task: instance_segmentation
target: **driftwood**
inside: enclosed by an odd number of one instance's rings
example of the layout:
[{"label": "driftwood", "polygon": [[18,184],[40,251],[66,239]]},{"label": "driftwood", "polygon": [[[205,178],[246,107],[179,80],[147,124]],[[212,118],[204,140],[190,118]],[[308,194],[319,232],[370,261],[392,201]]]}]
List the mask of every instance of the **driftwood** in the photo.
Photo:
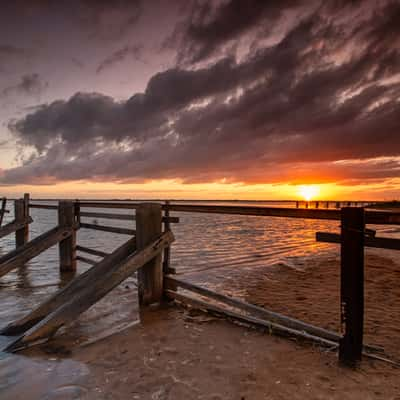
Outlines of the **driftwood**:
[{"label": "driftwood", "polygon": [[[167,296],[181,303],[207,312],[218,317],[223,317],[234,322],[238,322],[244,324],[261,328],[266,329],[270,332],[279,336],[295,338],[316,344],[336,351],[339,347],[338,342],[331,341],[318,336],[309,334],[306,332],[289,328],[282,325],[267,321],[258,318],[237,313],[195,298],[191,296],[181,294],[171,290],[166,290]],[[396,361],[371,352],[376,348],[373,347],[365,346],[363,352],[363,356],[379,361],[385,362],[397,367],[400,367],[400,363]],[[375,351],[380,351],[379,349]]]},{"label": "driftwood", "polygon": [[[288,317],[276,312],[271,311],[267,309],[253,305],[237,299],[217,293],[209,289],[184,281],[172,276],[165,276],[165,283],[169,289],[173,289],[179,287],[213,299],[230,306],[240,309],[257,317],[265,319],[271,322],[280,324],[288,328],[308,333],[313,336],[317,336],[332,342],[338,343],[341,337],[338,333],[309,324],[294,318]],[[371,351],[381,351],[381,349],[371,345],[364,345],[365,349]]]},{"label": "driftwood", "polygon": [[[400,239],[380,237],[365,236],[364,241],[364,246],[367,247],[382,248],[387,249],[400,250]],[[324,232],[316,232],[316,241],[330,243],[341,243],[341,236],[340,234]]]},{"label": "driftwood", "polygon": [[289,337],[296,337],[305,340],[311,341],[327,347],[337,347],[337,343],[320,337],[312,335],[306,332],[293,329],[284,326],[273,322],[262,320],[258,318],[237,313],[199,299],[170,290],[166,290],[166,294],[171,298],[185,304],[188,304],[194,307],[205,310],[213,314],[226,317],[229,319],[243,323],[257,326],[268,329],[269,332],[282,336]]},{"label": "driftwood", "polygon": [[1,227],[0,228],[0,238],[4,237],[10,234],[15,232],[23,227],[27,224],[33,223],[33,219],[30,217],[23,221],[13,221]]},{"label": "driftwood", "polygon": [[15,250],[7,254],[0,258],[0,277],[11,271],[19,266],[23,265],[28,261],[47,249],[51,247],[60,241],[71,235],[72,230],[70,229],[56,227],[46,232]]},{"label": "driftwood", "polygon": [[94,281],[84,289],[77,293],[67,302],[56,309],[36,325],[26,332],[16,341],[7,347],[6,351],[17,351],[43,341],[54,335],[60,327],[71,322],[122,282],[140,268],[162,252],[164,248],[173,242],[174,238],[172,232],[165,232],[165,233],[141,250],[136,252],[124,260],[117,264],[109,263],[109,269],[108,273],[96,277]]},{"label": "driftwood", "polygon": [[22,333],[33,326],[38,322],[44,318],[50,313],[72,298],[79,291],[92,284],[96,277],[105,275],[109,269],[111,264],[112,265],[116,264],[133,254],[136,249],[136,239],[132,238],[126,242],[109,255],[103,260],[99,262],[96,266],[91,268],[71,281],[67,285],[44,302],[38,307],[26,316],[18,320],[13,322],[3,329],[0,333],[4,335],[14,335]]},{"label": "driftwood", "polygon": [[83,228],[102,231],[120,234],[132,235],[131,236],[136,234],[136,231],[131,229],[118,227],[112,227],[100,225],[84,223],[80,223],[80,227]]}]

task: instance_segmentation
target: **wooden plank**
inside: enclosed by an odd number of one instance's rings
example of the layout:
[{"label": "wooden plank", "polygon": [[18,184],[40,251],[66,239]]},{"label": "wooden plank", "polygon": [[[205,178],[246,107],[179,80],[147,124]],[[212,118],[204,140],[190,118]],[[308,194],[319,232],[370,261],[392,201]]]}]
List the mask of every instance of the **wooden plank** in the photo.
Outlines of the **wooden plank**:
[{"label": "wooden plank", "polygon": [[[84,212],[80,212],[80,216],[82,217],[106,219],[116,220],[120,220],[135,221],[137,216],[128,214],[108,213]],[[162,218],[162,222],[166,224],[177,223],[179,223],[179,217],[172,217],[166,216]]]},{"label": "wooden plank", "polygon": [[6,348],[7,351],[17,351],[42,341],[54,335],[60,327],[71,322],[112,290],[136,271],[147,264],[151,260],[159,256],[162,250],[174,240],[173,234],[169,231],[164,233],[139,251],[137,251],[126,259],[117,264],[109,264],[109,272],[103,275],[98,275],[93,282],[78,293],[67,302],[62,305],[37,324],[30,329],[17,340]]},{"label": "wooden plank", "polygon": [[16,249],[1,257],[0,258],[0,277],[14,269],[25,264],[25,263],[39,254],[72,234],[72,230],[69,228],[61,228],[57,227],[48,231]]},{"label": "wooden plank", "polygon": [[97,256],[101,257],[105,257],[111,254],[98,250],[82,246],[78,245],[76,247],[77,252],[78,251],[84,252],[86,253]]},{"label": "wooden plank", "polygon": [[41,209],[58,210],[58,206],[56,205],[37,204],[30,203],[29,206],[29,208]]},{"label": "wooden plank", "polygon": [[23,318],[13,322],[3,329],[0,333],[6,335],[15,335],[24,332],[57,308],[72,298],[77,293],[89,285],[99,276],[101,276],[108,272],[110,266],[115,265],[132,254],[136,249],[136,238],[131,238],[96,265],[74,279],[64,287],[45,301],[38,307]]},{"label": "wooden plank", "polygon": [[76,256],[76,260],[79,261],[83,262],[90,265],[95,265],[99,262],[85,257],[80,256]]},{"label": "wooden plank", "polygon": [[364,293],[364,261],[365,217],[363,208],[349,207],[342,208],[341,232],[341,322],[345,333],[340,341],[339,352],[339,359],[342,364],[349,366],[355,366],[361,361],[363,344]]},{"label": "wooden plank", "polygon": [[74,203],[71,201],[60,201],[59,204],[58,217],[58,221],[59,227],[71,229],[71,235],[59,242],[59,258],[60,272],[72,272],[76,271],[76,232],[73,228],[75,225],[75,212]]},{"label": "wooden plank", "polygon": [[263,318],[275,323],[281,324],[290,328],[307,332],[310,334],[322,337],[328,340],[338,342],[341,337],[339,334],[304,322],[293,318],[288,317],[283,315],[242,301],[234,298],[229,297],[211,290],[182,280],[172,276],[166,276],[165,280],[168,287],[171,285],[185,289],[213,299],[233,307],[235,307],[244,311],[254,314],[254,316]]},{"label": "wooden plank", "polygon": [[[245,206],[232,206],[181,204],[170,204],[168,207],[170,211],[201,213],[227,214],[242,215],[267,216],[310,219],[336,220],[340,220],[340,203],[336,202],[336,209],[316,209],[294,208],[267,207]],[[400,225],[400,212],[367,210],[366,213],[366,224],[372,224]],[[136,209],[140,203],[97,202],[80,201],[80,207],[119,209]],[[57,206],[48,205],[30,204],[30,208],[38,208],[57,209]],[[163,209],[165,209],[165,205],[162,205]]]},{"label": "wooden plank", "polygon": [[99,218],[104,219],[125,220],[134,221],[135,219],[135,215],[126,214],[110,213],[103,213],[91,212],[81,211],[80,216],[82,217]]},{"label": "wooden plank", "polygon": [[30,216],[27,220],[21,221],[15,221],[15,220],[1,227],[0,228],[0,238],[1,238],[15,232],[17,230],[24,226],[25,224],[29,224],[33,222],[33,220]]},{"label": "wooden plank", "polygon": [[121,209],[135,209],[142,203],[130,203],[124,202],[126,203],[112,202],[98,202],[84,201],[80,201],[80,205],[81,207],[92,208],[103,208],[116,209],[114,208]]},{"label": "wooden plank", "polygon": [[80,223],[80,228],[82,228],[96,230],[114,233],[121,234],[131,235],[135,235],[137,231],[130,229],[118,227],[112,227],[101,225],[84,223]]},{"label": "wooden plank", "polygon": [[[306,332],[312,335],[318,336],[331,341],[338,343],[341,338],[341,335],[335,332],[309,324],[297,319],[286,316],[276,312],[271,311],[265,308],[256,306],[234,298],[215,292],[211,290],[182,280],[170,275],[165,277],[165,284],[167,289],[175,291],[177,287],[191,291],[205,297],[208,297],[232,307],[240,309],[255,316],[287,327],[293,329]],[[365,345],[364,347],[366,351],[381,351],[381,349],[371,345]]]},{"label": "wooden plank", "polygon": [[[367,235],[364,239],[364,246],[367,247],[379,248],[396,250],[400,250],[400,239],[393,238],[377,237],[367,237]],[[324,232],[316,232],[316,241],[320,242],[331,243],[337,243],[337,244],[341,243],[341,238],[340,234]]]},{"label": "wooden plank", "polygon": [[[162,259],[161,254],[152,260],[141,269],[138,274],[138,292],[140,305],[147,305],[161,301],[163,294],[163,280]],[[160,204],[152,203],[143,203],[136,209],[136,237],[137,249],[140,250],[146,247],[151,242],[161,234],[162,226],[162,212]]]},{"label": "wooden plank", "polygon": [[[239,215],[267,216],[309,219],[336,220],[340,220],[341,216],[340,210],[326,209],[285,208],[275,207],[234,206],[216,206],[198,205],[176,204],[170,204],[168,207],[170,211],[201,213],[230,214]],[[398,212],[368,210],[365,217],[367,224],[375,224],[400,225],[400,213]]]},{"label": "wooden plank", "polygon": [[196,308],[208,311],[210,313],[218,316],[222,316],[231,320],[264,328],[270,333],[286,337],[295,337],[300,339],[314,342],[326,347],[337,347],[337,343],[320,337],[311,335],[306,332],[295,330],[276,323],[264,320],[251,316],[244,315],[218,306],[193,297],[176,292],[168,289],[166,292],[168,296],[178,301]]}]

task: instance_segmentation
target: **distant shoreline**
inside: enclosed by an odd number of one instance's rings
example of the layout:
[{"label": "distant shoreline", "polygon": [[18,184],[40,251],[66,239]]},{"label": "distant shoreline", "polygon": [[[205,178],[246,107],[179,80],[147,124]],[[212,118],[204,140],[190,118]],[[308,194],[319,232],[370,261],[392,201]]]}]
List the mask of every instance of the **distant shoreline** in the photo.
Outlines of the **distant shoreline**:
[{"label": "distant shoreline", "polygon": [[[393,200],[389,201],[385,200],[348,200],[344,199],[340,200],[318,199],[308,201],[303,199],[287,199],[279,200],[271,199],[257,200],[235,199],[189,199],[157,198],[138,199],[128,198],[124,199],[116,198],[109,198],[105,199],[101,198],[31,198],[30,201],[49,201],[72,200],[106,202],[136,202],[147,201],[162,202],[166,201],[177,202],[238,202],[261,203],[265,202],[272,203],[294,203],[298,202],[303,203],[313,203],[318,202],[323,203],[327,202],[332,203],[340,202],[341,203],[367,203],[372,206],[373,205],[397,207],[400,207],[400,200]],[[10,200],[14,200],[17,198],[7,198]]]}]

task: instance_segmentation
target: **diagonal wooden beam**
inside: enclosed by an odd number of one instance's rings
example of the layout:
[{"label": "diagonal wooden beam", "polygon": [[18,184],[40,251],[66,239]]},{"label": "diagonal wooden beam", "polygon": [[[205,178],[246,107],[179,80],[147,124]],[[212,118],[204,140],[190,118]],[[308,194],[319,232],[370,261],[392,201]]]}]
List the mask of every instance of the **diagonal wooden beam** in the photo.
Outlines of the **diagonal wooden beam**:
[{"label": "diagonal wooden beam", "polygon": [[25,333],[21,337],[6,348],[7,351],[18,351],[30,346],[44,341],[55,334],[60,327],[71,322],[122,282],[136,271],[162,252],[164,248],[168,246],[174,241],[174,237],[171,231],[164,233],[159,237],[141,250],[134,253],[126,259],[115,265],[110,265],[110,269],[108,273],[103,275],[97,276],[95,281],[83,289],[67,302],[55,310],[44,319]]},{"label": "diagonal wooden beam", "polygon": [[70,229],[56,227],[46,232],[15,250],[7,254],[0,258],[0,277],[6,274],[19,266],[23,265],[28,261],[47,249],[51,247],[60,241],[71,235],[72,230]]},{"label": "diagonal wooden beam", "polygon": [[0,238],[2,238],[12,233],[13,233],[19,229],[24,227],[27,224],[29,224],[33,222],[33,220],[30,216],[29,218],[23,221],[13,221],[1,227],[0,228]]},{"label": "diagonal wooden beam", "polygon": [[109,269],[111,265],[118,263],[132,254],[133,254],[136,248],[136,239],[132,238],[115,250],[96,265],[74,279],[63,288],[51,296],[38,307],[22,318],[13,322],[0,331],[0,334],[7,335],[14,335],[22,333],[29,329],[57,308],[71,299],[74,295],[87,286],[91,284],[96,276],[104,275]]}]

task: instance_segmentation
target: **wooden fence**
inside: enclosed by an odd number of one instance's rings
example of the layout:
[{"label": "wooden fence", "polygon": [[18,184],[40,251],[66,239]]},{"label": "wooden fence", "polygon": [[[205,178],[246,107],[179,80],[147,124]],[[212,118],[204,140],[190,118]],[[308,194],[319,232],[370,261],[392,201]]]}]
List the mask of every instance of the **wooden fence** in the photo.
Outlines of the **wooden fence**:
[{"label": "wooden fence", "polygon": [[[77,260],[93,266],[89,270],[75,278],[66,286],[26,316],[4,328],[1,334],[21,336],[7,348],[12,352],[52,336],[61,326],[70,322],[134,272],[138,270],[138,286],[139,302],[142,306],[167,299],[190,305],[238,321],[263,327],[276,334],[297,337],[323,345],[338,348],[340,362],[345,365],[358,365],[362,354],[384,360],[381,349],[363,344],[364,266],[364,246],[400,249],[400,239],[375,237],[373,230],[365,228],[367,224],[400,225],[400,213],[366,210],[362,207],[346,207],[341,209],[234,206],[166,203],[161,204],[149,203],[76,201],[60,201],[57,206],[29,202],[29,195],[15,202],[16,218],[9,233],[16,232],[16,250],[0,258],[0,276],[23,264],[47,248],[58,243],[60,252],[60,272],[75,271]],[[171,230],[171,223],[179,222],[179,218],[171,216],[171,212],[206,213],[328,220],[341,221],[341,235],[317,231],[316,240],[331,243],[341,243],[341,320],[343,324],[343,335],[244,302],[187,282],[174,276],[175,269],[170,265],[171,244],[174,239]],[[108,253],[76,244],[76,230],[81,229],[91,229],[130,236],[129,240],[113,252]],[[58,211],[58,226],[29,242],[29,210],[37,208]],[[80,218],[93,218],[132,221],[136,221],[136,229],[106,226],[83,222]],[[131,210],[136,210],[136,214],[87,211],[87,208]],[[99,256],[103,258],[99,263],[85,255]]]}]

